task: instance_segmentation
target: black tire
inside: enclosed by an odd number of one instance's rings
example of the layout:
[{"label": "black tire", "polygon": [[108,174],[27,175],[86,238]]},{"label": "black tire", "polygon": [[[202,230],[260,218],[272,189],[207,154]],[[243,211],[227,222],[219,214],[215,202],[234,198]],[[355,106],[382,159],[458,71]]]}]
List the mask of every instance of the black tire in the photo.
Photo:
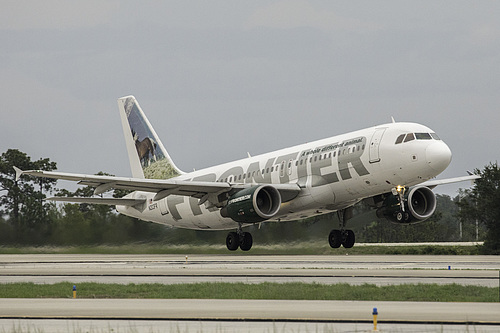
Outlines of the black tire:
[{"label": "black tire", "polygon": [[411,219],[411,217],[410,213],[406,212],[404,212],[404,221],[405,223],[409,223]]},{"label": "black tire", "polygon": [[233,251],[237,250],[239,246],[239,238],[237,233],[235,232],[229,232],[226,238],[226,245],[228,249],[228,250]]},{"label": "black tire", "polygon": [[395,216],[398,223],[399,222],[403,222],[404,219],[404,215],[403,211],[398,211]]},{"label": "black tire", "polygon": [[333,248],[339,248],[342,244],[342,236],[340,230],[337,230],[335,229],[330,232],[328,240],[329,240],[329,245]]},{"label": "black tire", "polygon": [[251,248],[253,243],[253,239],[251,233],[247,232],[244,232],[241,237],[239,246],[242,251],[249,251]]},{"label": "black tire", "polygon": [[342,244],[344,248],[351,248],[354,246],[355,242],[355,233],[351,230],[345,230]]}]

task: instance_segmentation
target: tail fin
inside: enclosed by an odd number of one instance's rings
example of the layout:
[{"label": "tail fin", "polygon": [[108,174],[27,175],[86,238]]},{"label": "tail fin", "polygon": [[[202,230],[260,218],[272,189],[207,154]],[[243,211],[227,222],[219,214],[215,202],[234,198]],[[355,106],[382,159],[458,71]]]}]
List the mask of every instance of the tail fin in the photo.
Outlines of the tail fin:
[{"label": "tail fin", "polygon": [[127,96],[118,99],[118,103],[131,169],[133,178],[166,179],[178,176],[184,173],[176,167],[144,113],[140,107],[134,96]]}]

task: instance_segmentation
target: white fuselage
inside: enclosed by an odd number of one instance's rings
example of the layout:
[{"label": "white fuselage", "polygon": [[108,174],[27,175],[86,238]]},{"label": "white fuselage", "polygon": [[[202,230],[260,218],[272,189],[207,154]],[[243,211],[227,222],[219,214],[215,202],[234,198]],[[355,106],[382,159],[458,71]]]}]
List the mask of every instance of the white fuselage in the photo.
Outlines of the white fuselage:
[{"label": "white fuselage", "polygon": [[[292,200],[282,203],[279,212],[271,221],[289,221],[327,213],[346,208],[363,199],[387,192],[398,185],[407,187],[421,183],[438,175],[448,166],[451,160],[451,153],[447,145],[436,137],[428,127],[413,123],[389,123],[252,157],[181,175],[174,179],[183,180],[210,181],[224,182],[232,184],[274,184],[297,183],[301,188],[299,195]],[[219,230],[236,228],[238,224],[231,219],[222,217],[218,208],[206,204],[198,205],[199,199],[191,197],[172,195],[158,201],[153,201],[154,193],[135,192],[127,196],[134,198],[147,198],[147,203],[143,210],[132,207],[116,206],[120,213],[141,219],[182,228]],[[408,133],[428,134],[418,136],[396,144],[397,138]]]}]

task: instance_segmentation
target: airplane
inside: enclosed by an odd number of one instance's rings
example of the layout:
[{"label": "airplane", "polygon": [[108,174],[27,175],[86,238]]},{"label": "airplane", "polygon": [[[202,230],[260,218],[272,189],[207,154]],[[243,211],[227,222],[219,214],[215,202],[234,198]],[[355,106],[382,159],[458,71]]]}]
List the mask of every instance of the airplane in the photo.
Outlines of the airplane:
[{"label": "airplane", "polygon": [[[119,213],[139,219],[175,227],[199,230],[232,230],[226,236],[227,249],[249,251],[254,243],[251,233],[243,231],[244,227],[268,221],[280,222],[297,220],[334,212],[339,216],[339,228],[333,229],[327,237],[331,248],[351,248],[355,243],[355,233],[347,227],[347,221],[353,217],[353,205],[363,201],[376,211],[377,217],[401,224],[422,222],[430,217],[436,209],[436,196],[431,190],[438,185],[477,179],[477,174],[441,180],[433,179],[446,169],[451,162],[452,154],[448,146],[428,127],[416,123],[392,122],[260,155],[254,156],[192,172],[183,172],[174,163],[134,96],[127,96],[117,99],[132,174],[132,178],[54,172],[35,170],[24,171],[15,167],[17,180],[24,174],[34,176],[75,181],[79,184],[94,187],[94,197],[53,197],[46,200],[67,202],[114,205]],[[108,198],[101,195],[113,189],[123,189],[133,191],[121,198]]]}]

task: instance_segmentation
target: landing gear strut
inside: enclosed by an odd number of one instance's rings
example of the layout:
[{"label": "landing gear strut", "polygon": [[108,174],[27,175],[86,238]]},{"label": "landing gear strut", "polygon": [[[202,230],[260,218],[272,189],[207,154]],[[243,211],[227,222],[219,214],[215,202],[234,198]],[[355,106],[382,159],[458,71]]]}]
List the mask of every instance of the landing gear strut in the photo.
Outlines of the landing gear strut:
[{"label": "landing gear strut", "polygon": [[409,213],[410,212],[405,211],[405,196],[404,196],[406,189],[404,186],[396,186],[398,187],[392,189],[392,191],[393,195],[397,196],[399,201],[400,210],[399,211],[395,213],[395,217],[397,221],[397,222],[401,222],[405,223],[409,221],[411,217]]},{"label": "landing gear strut", "polygon": [[342,245],[345,248],[352,248],[355,243],[355,233],[351,230],[346,230],[345,227],[349,216],[352,216],[352,208],[348,208],[338,211],[337,213],[339,220],[340,230],[334,229],[330,232],[328,240],[331,247],[334,248],[338,248]]},{"label": "landing gear strut", "polygon": [[241,228],[241,224],[236,232],[229,232],[226,238],[226,245],[229,251],[233,251],[237,250],[238,246],[242,251],[248,251],[252,248],[253,240],[251,233],[247,232],[243,232]]}]

